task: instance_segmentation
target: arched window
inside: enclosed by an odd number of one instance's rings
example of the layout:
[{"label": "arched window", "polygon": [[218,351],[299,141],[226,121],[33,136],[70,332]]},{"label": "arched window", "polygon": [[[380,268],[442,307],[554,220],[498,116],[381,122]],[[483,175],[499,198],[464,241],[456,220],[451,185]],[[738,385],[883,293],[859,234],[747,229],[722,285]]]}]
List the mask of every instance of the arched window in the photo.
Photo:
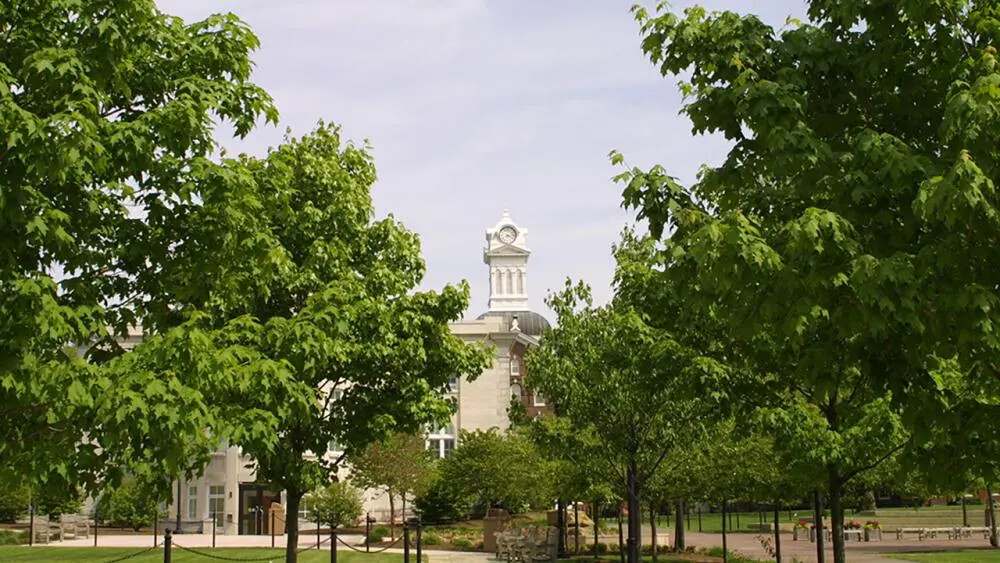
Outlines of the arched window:
[{"label": "arched window", "polygon": [[512,294],[514,293],[514,274],[512,270],[507,270],[506,275],[507,273],[507,289],[508,289],[507,293]]}]

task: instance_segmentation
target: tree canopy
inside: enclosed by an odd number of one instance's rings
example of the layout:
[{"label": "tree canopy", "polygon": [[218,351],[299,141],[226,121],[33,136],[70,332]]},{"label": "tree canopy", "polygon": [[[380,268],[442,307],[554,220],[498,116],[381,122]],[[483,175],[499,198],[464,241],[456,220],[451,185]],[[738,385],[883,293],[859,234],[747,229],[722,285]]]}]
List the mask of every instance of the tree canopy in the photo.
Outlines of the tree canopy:
[{"label": "tree canopy", "polygon": [[[643,33],[642,48],[663,75],[683,75],[684,112],[691,120],[693,133],[719,133],[732,144],[724,163],[704,168],[692,186],[682,186],[661,167],[623,172],[624,205],[636,209],[663,244],[661,264],[674,281],[673,288],[695,315],[713,314],[723,325],[727,339],[767,382],[773,416],[784,412],[782,424],[812,425],[819,440],[815,460],[826,465],[833,516],[835,561],[844,561],[839,489],[854,474],[913,442],[923,443],[943,431],[969,435],[947,411],[956,393],[992,404],[996,377],[996,261],[987,258],[998,240],[995,123],[998,108],[996,50],[999,27],[994,3],[963,0],[884,3],[811,0],[808,23],[794,21],[777,31],[755,16],[690,8],[679,16],[662,5],[657,13],[634,9]],[[862,462],[843,449],[859,436],[880,441],[875,458]]]},{"label": "tree canopy", "polygon": [[[37,485],[62,489],[75,482],[90,486],[119,478],[123,465],[140,472],[175,475],[203,462],[214,443],[203,435],[210,416],[201,397],[185,390],[172,375],[104,367],[107,359],[123,352],[117,342],[134,324],[161,331],[175,323],[182,311],[150,302],[158,287],[170,283],[166,263],[185,240],[182,229],[203,200],[227,199],[229,186],[220,180],[220,166],[210,158],[216,149],[215,124],[228,123],[242,137],[262,118],[276,122],[277,114],[268,95],[251,81],[250,53],[259,41],[235,15],[218,15],[191,24],[160,12],[152,0],[128,2],[57,0],[48,2],[5,2],[0,8],[0,312],[0,416],[4,421],[0,443],[0,479],[16,485],[27,475]],[[87,351],[92,363],[80,358],[79,349]]]}]

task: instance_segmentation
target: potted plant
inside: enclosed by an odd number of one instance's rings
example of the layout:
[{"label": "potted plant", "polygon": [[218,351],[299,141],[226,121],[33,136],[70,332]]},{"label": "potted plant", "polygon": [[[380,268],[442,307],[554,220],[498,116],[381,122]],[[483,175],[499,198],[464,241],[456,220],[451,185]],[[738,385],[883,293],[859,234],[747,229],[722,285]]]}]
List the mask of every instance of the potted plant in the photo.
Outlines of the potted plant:
[{"label": "potted plant", "polygon": [[805,536],[810,534],[811,523],[805,519],[799,519],[795,524],[793,528],[793,540],[798,541],[800,538],[800,535],[803,539]]},{"label": "potted plant", "polygon": [[865,523],[864,528],[864,541],[881,540],[881,524],[876,520],[870,520]]}]

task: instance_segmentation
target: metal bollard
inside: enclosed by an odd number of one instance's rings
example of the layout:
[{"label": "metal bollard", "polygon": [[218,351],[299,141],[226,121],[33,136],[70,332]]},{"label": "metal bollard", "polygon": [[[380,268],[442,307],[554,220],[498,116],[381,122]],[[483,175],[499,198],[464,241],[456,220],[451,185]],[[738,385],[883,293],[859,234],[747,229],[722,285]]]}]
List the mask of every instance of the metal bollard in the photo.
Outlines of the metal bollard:
[{"label": "metal bollard", "polygon": [[320,530],[320,521],[318,517],[316,522],[317,526],[316,531],[317,551],[321,549]]},{"label": "metal bollard", "polygon": [[94,509],[94,547],[97,547],[98,543],[98,512],[96,506]]},{"label": "metal bollard", "polygon": [[171,563],[172,537],[171,531],[169,528],[165,530],[164,541],[164,552],[163,563]]},{"label": "metal bollard", "polygon": [[274,523],[275,513],[271,511],[270,518],[270,527],[269,525],[271,540],[271,548],[273,549],[275,546],[275,536]]},{"label": "metal bollard", "polygon": [[419,517],[416,520],[416,557],[417,563],[422,563],[422,526]]},{"label": "metal bollard", "polygon": [[212,521],[211,525],[212,529],[212,548],[214,549],[216,546],[217,521],[217,513],[213,512],[212,515]]},{"label": "metal bollard", "polygon": [[335,526],[331,526],[331,552],[330,559],[331,563],[337,563],[337,532]]},{"label": "metal bollard", "polygon": [[29,547],[33,546],[33,542],[35,533],[35,527],[34,523],[35,519],[35,507],[32,503],[29,508],[30,512],[29,521]]},{"label": "metal bollard", "polygon": [[403,526],[403,545],[404,563],[410,563],[410,559],[409,526],[408,522],[404,519]]},{"label": "metal bollard", "polygon": [[155,513],[153,523],[153,545],[155,548],[158,544],[158,514]]},{"label": "metal bollard", "polygon": [[365,549],[366,553],[370,552],[370,540],[369,540],[371,533],[371,525],[373,521],[370,515],[370,513],[366,513],[366,526],[365,545]]}]

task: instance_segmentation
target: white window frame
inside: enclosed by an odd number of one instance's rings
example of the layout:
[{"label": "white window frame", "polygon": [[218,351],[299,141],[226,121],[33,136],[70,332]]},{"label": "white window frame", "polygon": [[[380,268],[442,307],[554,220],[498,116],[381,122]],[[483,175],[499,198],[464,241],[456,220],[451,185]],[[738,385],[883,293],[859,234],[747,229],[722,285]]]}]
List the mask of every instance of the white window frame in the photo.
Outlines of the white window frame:
[{"label": "white window frame", "polygon": [[[225,519],[225,504],[226,494],[224,485],[210,485],[208,491],[208,501],[209,517],[214,519],[216,527],[219,528],[223,527]],[[217,511],[214,515],[212,511],[213,500],[220,501],[221,507],[221,511]]]},{"label": "white window frame", "polygon": [[546,405],[545,398],[539,392],[532,390],[533,398],[533,406],[538,407],[543,407]]},{"label": "white window frame", "polygon": [[[455,447],[457,443],[455,437],[454,424],[450,423],[447,426],[435,429],[429,432],[426,438],[425,447],[429,450],[436,451],[436,458],[443,459],[448,456]],[[445,446],[450,442],[451,448]]]},{"label": "white window frame", "polygon": [[187,501],[186,506],[187,512],[186,516],[188,521],[193,521],[197,519],[198,489],[197,485],[189,485],[187,488]]},{"label": "white window frame", "polygon": [[509,368],[509,372],[511,376],[521,376],[520,368],[520,364],[519,357],[511,355],[510,359]]}]

